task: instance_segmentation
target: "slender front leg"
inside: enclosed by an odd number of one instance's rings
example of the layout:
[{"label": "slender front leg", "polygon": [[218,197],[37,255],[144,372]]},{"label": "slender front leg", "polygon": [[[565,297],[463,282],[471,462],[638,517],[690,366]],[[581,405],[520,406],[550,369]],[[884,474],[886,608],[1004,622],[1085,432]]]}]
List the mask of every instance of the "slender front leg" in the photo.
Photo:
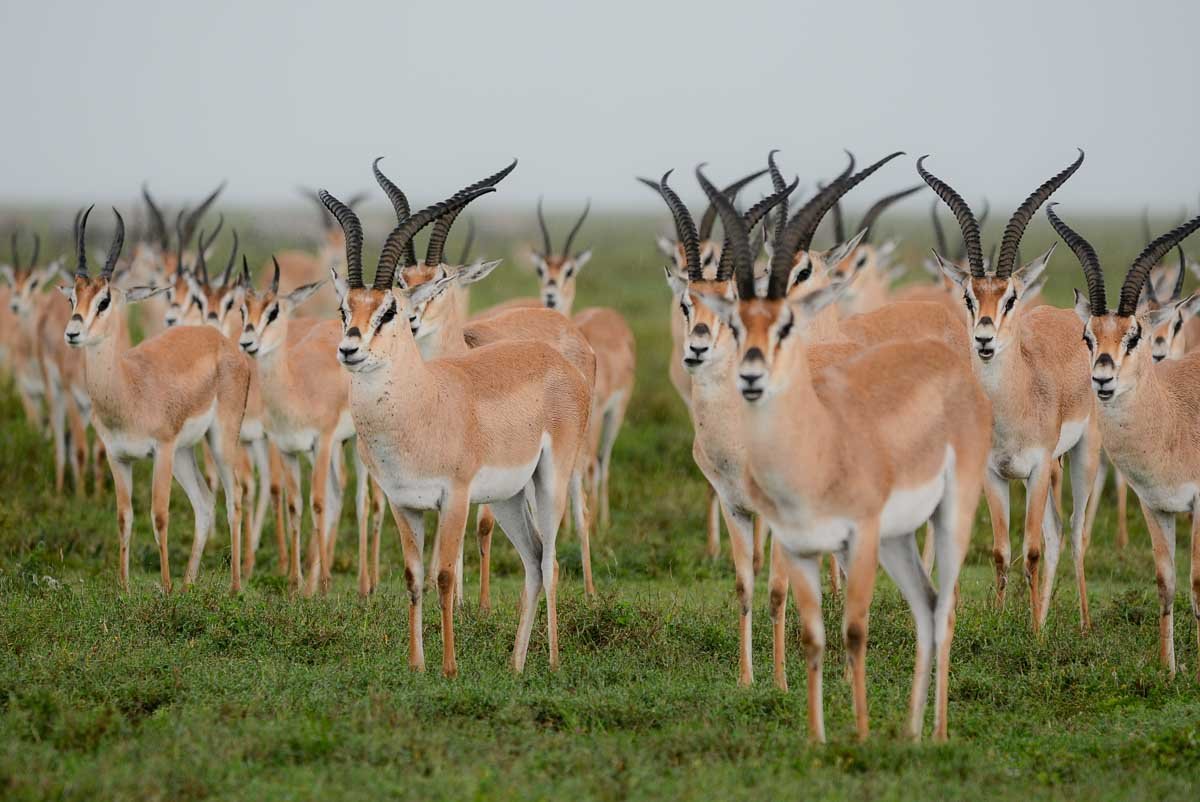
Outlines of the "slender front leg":
[{"label": "slender front leg", "polygon": [[174,442],[160,443],[154,455],[153,466],[152,491],[151,507],[152,511],[152,522],[155,539],[160,551],[160,565],[161,585],[163,592],[169,594],[172,589],[171,576],[169,566],[168,537],[169,509],[174,453]]},{"label": "slender front leg", "polygon": [[857,734],[861,742],[869,736],[869,722],[866,691],[865,666],[870,604],[877,572],[879,541],[878,519],[872,518],[858,522],[856,535],[850,549],[846,583],[844,629],[844,638],[851,679]]},{"label": "slender front leg", "polygon": [[1043,545],[1043,520],[1047,512],[1046,506],[1049,502],[1050,478],[1049,466],[1053,459],[1047,458],[1037,467],[1026,484],[1027,490],[1025,524],[1024,557],[1024,570],[1030,594],[1031,616],[1031,623],[1034,634],[1039,634],[1042,620],[1040,584],[1039,579]]},{"label": "slender front leg", "polygon": [[1116,545],[1118,549],[1124,549],[1128,544],[1128,486],[1121,472],[1117,469],[1115,479],[1117,503],[1117,528]]},{"label": "slender front leg", "polygon": [[441,608],[443,639],[443,674],[447,677],[457,676],[453,618],[458,560],[464,537],[467,517],[469,510],[469,496],[467,487],[455,487],[450,490],[439,511],[438,532],[438,566],[437,583]]},{"label": "slender front leg", "polygon": [[370,594],[371,590],[369,567],[369,506],[370,480],[366,466],[359,451],[358,441],[356,437],[355,450],[356,488],[355,499],[356,521],[358,529],[358,588],[360,596],[364,597]]},{"label": "slender front leg", "polygon": [[738,684],[746,688],[753,683],[752,654],[752,620],[754,581],[754,524],[751,513],[722,501],[721,508],[728,531],[735,570],[735,590],[738,607],[739,625],[739,669]]},{"label": "slender front leg", "polygon": [[911,610],[916,630],[916,649],[908,732],[911,739],[920,740],[932,671],[934,640],[936,593],[918,554],[914,532],[913,536],[888,538],[880,546],[879,554],[881,563],[896,584]]},{"label": "slender front leg", "polygon": [[[1152,510],[1139,499],[1151,538],[1156,566],[1156,575],[1160,604],[1160,662],[1168,669],[1170,678],[1175,678],[1176,664],[1173,637],[1173,606],[1176,578],[1174,561],[1175,551],[1175,513]],[[1193,562],[1193,578],[1195,577]]]},{"label": "slender front leg", "polygon": [[122,590],[129,592],[129,564],[133,509],[132,504],[132,463],[115,458],[110,450],[107,455],[110,469],[113,478],[116,501],[119,543],[119,580]]},{"label": "slender front leg", "polygon": [[300,545],[302,537],[302,520],[301,465],[298,455],[280,452],[283,465],[282,477],[284,485],[284,494],[287,504],[287,523],[290,533],[290,545],[287,550],[289,562],[288,574],[289,588],[293,591],[299,591],[303,579],[301,566]]},{"label": "slender front leg", "polygon": [[753,525],[753,539],[754,543],[753,566],[754,575],[757,576],[760,572],[764,563],[765,535],[767,526],[764,518],[760,515],[755,515]]},{"label": "slender front leg", "polygon": [[1072,497],[1071,533],[1073,557],[1079,597],[1081,630],[1086,633],[1091,627],[1085,571],[1085,558],[1089,544],[1086,523],[1086,512],[1099,467],[1099,448],[1100,434],[1094,423],[1092,427],[1071,451],[1070,458]]},{"label": "slender front leg", "polygon": [[319,584],[323,579],[324,572],[322,556],[324,549],[324,537],[326,506],[329,489],[333,442],[332,433],[322,433],[313,459],[313,469],[310,485],[310,507],[313,529],[310,537],[307,568],[309,572],[303,595],[312,596],[317,592]]},{"label": "slender front leg", "polygon": [[1200,504],[1196,499],[1192,503],[1190,580],[1191,586],[1190,598],[1192,611],[1196,627],[1197,645],[1197,660],[1196,681],[1200,683],[1200,515],[1198,511]]},{"label": "slender front leg", "polygon": [[477,512],[477,536],[481,562],[480,569],[479,604],[481,611],[489,614],[491,610],[490,587],[490,554],[495,523],[495,519],[490,506],[485,504],[478,507]]},{"label": "slender front leg", "polygon": [[424,540],[424,518],[421,511],[397,508],[389,499],[388,503],[399,532],[405,565],[405,575],[410,604],[409,611],[409,665],[412,670],[425,671],[423,643],[422,597],[424,586],[423,548]]},{"label": "slender front leg", "polygon": [[810,740],[824,744],[825,736],[823,716],[823,692],[822,688],[823,654],[825,646],[825,632],[821,612],[820,561],[814,558],[785,555],[794,597],[802,625],[802,644],[805,650],[807,674],[807,696]]},{"label": "slender front leg", "polygon": [[187,495],[194,513],[194,537],[190,556],[184,577],[184,588],[189,587],[197,577],[204,548],[213,525],[215,500],[197,465],[194,447],[176,449],[174,457],[174,471],[175,477]]},{"label": "slender front leg", "polygon": [[269,491],[275,511],[275,531],[277,542],[277,574],[281,576],[288,576],[289,558],[287,527],[287,520],[285,516],[285,501],[283,489],[284,477],[284,463],[277,448],[268,442],[268,457],[271,468],[271,474]]},{"label": "slender front leg", "polygon": [[384,510],[386,499],[382,489],[376,481],[372,480],[373,516],[374,523],[372,535],[371,568],[371,591],[374,592],[378,588],[380,580],[380,554],[382,531],[384,523]]},{"label": "slender front leg", "polygon": [[768,578],[769,604],[769,614],[773,627],[773,650],[774,678],[776,687],[785,693],[788,689],[786,670],[786,602],[789,584],[787,563],[782,549],[776,539],[772,537],[771,548],[771,559]]},{"label": "slender front leg", "polygon": [[989,467],[984,472],[984,491],[993,533],[993,559],[995,571],[996,589],[995,600],[998,608],[1003,608],[1006,596],[1007,577],[1011,559],[1011,546],[1009,534],[1010,506],[1010,493],[1009,482]]},{"label": "slender front leg", "polygon": [[706,484],[707,524],[707,554],[709,558],[716,559],[720,553],[720,515],[719,500],[715,491],[711,484]]}]

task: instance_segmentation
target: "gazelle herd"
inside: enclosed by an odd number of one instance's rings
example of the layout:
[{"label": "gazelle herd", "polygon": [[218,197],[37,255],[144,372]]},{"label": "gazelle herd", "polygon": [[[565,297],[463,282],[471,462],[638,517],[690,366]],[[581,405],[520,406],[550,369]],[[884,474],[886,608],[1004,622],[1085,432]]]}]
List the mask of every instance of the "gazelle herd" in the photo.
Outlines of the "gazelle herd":
[{"label": "gazelle herd", "polygon": [[[858,737],[869,735],[866,682],[869,613],[879,565],[897,585],[914,618],[916,651],[907,730],[919,739],[933,679],[935,739],[947,738],[951,651],[963,565],[981,495],[992,523],[996,606],[1006,605],[1011,560],[1009,484],[1025,485],[1022,562],[1034,634],[1050,616],[1063,540],[1062,483],[1070,469],[1070,539],[1083,633],[1091,628],[1084,560],[1108,463],[1118,469],[1119,545],[1125,545],[1125,483],[1136,492],[1151,534],[1160,600],[1160,659],[1173,677],[1176,514],[1192,513],[1190,607],[1200,629],[1200,353],[1199,294],[1182,292],[1189,264],[1180,243],[1200,226],[1196,217],[1149,241],[1127,272],[1115,310],[1109,309],[1099,257],[1049,200],[1083,166],[1084,153],[1037,187],[1011,215],[998,244],[985,258],[981,222],[959,192],[916,160],[920,184],[876,200],[853,230],[840,209],[845,196],[903,154],[893,153],[859,170],[854,161],[802,203],[771,152],[764,168],[720,188],[697,166],[694,176],[708,203],[698,224],[666,174],[646,183],[666,205],[675,231],[658,239],[670,294],[671,363],[664,370],[689,410],[695,461],[711,491],[706,518],[708,553],[718,555],[721,519],[730,535],[738,613],[738,684],[753,683],[752,626],[755,577],[766,564],[775,684],[786,690],[786,602],[790,590],[801,622],[811,738],[824,741],[822,559],[828,554],[833,592],[844,594],[843,636]],[[539,199],[540,246],[530,250],[539,293],[470,314],[469,286],[490,276],[500,261],[467,261],[474,230],[457,261],[445,255],[451,227],[467,207],[499,189],[518,161],[417,210],[375,159],[371,172],[396,216],[368,279],[358,195],[343,201],[325,189],[302,191],[320,206],[321,238],[317,251],[280,251],[254,271],[232,224],[208,221],[224,184],[173,220],[143,186],[146,226],[125,254],[125,221],[114,208],[112,241],[97,274],[88,267],[89,208],[75,216],[72,257],[42,263],[41,241],[11,234],[12,259],[1,271],[0,355],[31,424],[47,431],[53,446],[56,490],[85,491],[89,465],[96,495],[106,492],[98,463],[107,460],[115,492],[121,586],[129,589],[133,462],[152,460],[151,515],[164,592],[173,588],[168,556],[168,506],[173,476],[193,506],[194,534],[183,586],[194,583],[215,517],[217,489],[224,493],[234,593],[249,578],[268,518],[273,517],[281,574],[304,595],[329,593],[352,446],[360,595],[377,591],[384,504],[400,533],[409,610],[408,664],[424,669],[423,600],[427,579],[438,589],[445,676],[456,675],[455,616],[464,599],[464,543],[473,504],[481,559],[479,605],[490,610],[490,554],[496,523],[515,547],[525,572],[511,666],[522,672],[543,594],[550,667],[558,667],[558,529],[566,519],[580,539],[584,593],[593,596],[592,536],[610,527],[609,485],[615,444],[633,395],[637,348],[628,322],[612,307],[575,308],[576,280],[593,253],[575,246],[591,207],[586,204],[557,249]],[[896,288],[898,245],[872,230],[883,211],[925,187],[934,190],[934,284]],[[1055,247],[1025,262],[1019,252],[1028,225],[1040,210],[1080,263],[1087,288],[1071,310],[1044,304],[1039,297]],[[943,205],[957,222],[962,248],[948,241],[937,215]],[[743,210],[737,199],[765,175],[771,187]],[[438,516],[429,567],[424,563],[426,514]],[[812,244],[828,216],[834,240],[826,250]],[[418,259],[415,237],[430,228],[424,259]],[[924,559],[916,534],[926,526]]]}]

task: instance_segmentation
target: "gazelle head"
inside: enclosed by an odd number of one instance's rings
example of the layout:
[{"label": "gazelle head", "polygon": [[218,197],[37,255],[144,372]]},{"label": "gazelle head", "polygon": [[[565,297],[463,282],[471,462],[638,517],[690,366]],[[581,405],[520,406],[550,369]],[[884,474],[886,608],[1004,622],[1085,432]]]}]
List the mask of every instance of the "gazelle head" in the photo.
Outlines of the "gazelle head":
[{"label": "gazelle head", "polygon": [[537,208],[538,221],[543,238],[543,249],[531,251],[531,260],[539,281],[541,299],[545,307],[569,315],[573,305],[576,289],[575,283],[578,273],[590,260],[592,253],[590,249],[572,253],[573,241],[583,224],[590,209],[590,200],[567,236],[561,254],[554,250],[543,212],[542,201],[539,197]]},{"label": "gazelle head", "polygon": [[[881,281],[890,282],[889,272],[892,266],[891,262],[895,249],[895,242],[889,241],[879,245],[872,242],[875,222],[892,205],[924,189],[924,185],[918,185],[883,197],[874,203],[866,212],[855,230],[862,232],[861,240],[842,257],[830,265],[830,279],[832,283],[852,282],[869,275],[876,275]],[[836,204],[833,210],[835,241],[840,244],[848,242],[845,221],[840,209],[840,204]]]},{"label": "gazelle head", "polygon": [[820,221],[839,198],[886,163],[903,154],[895,152],[853,175],[841,176],[817,193],[788,221],[774,244],[766,292],[760,297],[756,292],[753,271],[753,257],[745,224],[730,202],[716,193],[698,170],[698,178],[717,206],[731,251],[739,297],[735,303],[705,298],[731,329],[737,344],[738,386],[745,401],[756,403],[780,393],[789,383],[788,356],[797,348],[802,348],[802,335],[810,321],[845,290],[845,284],[830,284],[807,294],[790,287],[797,265],[796,254],[804,254],[801,263],[810,264],[808,250]]},{"label": "gazelle head", "polygon": [[1173,248],[1200,227],[1200,217],[1193,218],[1150,242],[1131,265],[1121,289],[1118,306],[1115,311],[1108,311],[1102,267],[1093,247],[1058,217],[1051,207],[1046,210],[1051,224],[1077,257],[1083,269],[1088,288],[1086,300],[1076,289],[1076,312],[1084,323],[1083,338],[1090,352],[1092,388],[1101,404],[1111,403],[1136,387],[1142,376],[1155,362],[1150,334],[1157,326],[1170,319],[1184,306],[1195,307],[1197,294],[1154,311],[1137,311],[1143,287],[1153,267]]},{"label": "gazelle head", "polygon": [[1182,247],[1177,245],[1179,261],[1174,271],[1169,264],[1162,263],[1154,267],[1147,278],[1138,311],[1148,314],[1149,319],[1155,320],[1150,335],[1153,360],[1157,362],[1170,358],[1177,358],[1183,355],[1186,344],[1182,333],[1183,325],[1196,313],[1197,303],[1177,305],[1182,299],[1183,284],[1187,269],[1187,259]]},{"label": "gazelle head", "polygon": [[968,267],[964,269],[935,251],[934,256],[943,272],[961,291],[971,334],[972,350],[981,364],[989,363],[1015,341],[1022,302],[1036,294],[1041,285],[1040,279],[1055,246],[1030,262],[1018,267],[1020,240],[1033,215],[1048,199],[1082,164],[1085,155],[1081,149],[1078,158],[1063,170],[1036,188],[1015,211],[1006,226],[995,263],[989,270],[983,258],[979,223],[962,197],[953,188],[923,168],[924,156],[918,162],[918,170],[922,177],[952,211],[960,227],[966,247]]},{"label": "gazelle head", "polygon": [[[456,280],[459,286],[466,286],[487,276],[500,262],[478,262],[466,265],[473,237],[473,228],[468,231],[467,240],[457,263],[451,266],[445,262],[444,253],[451,228],[463,206],[458,208],[455,212],[445,215],[434,222],[424,261],[419,263],[411,237],[403,249],[396,277],[398,285],[411,293],[424,284],[451,278]],[[413,301],[411,297],[407,310],[409,324],[415,337],[420,341],[439,333],[455,312],[458,300],[451,292],[440,292],[423,300]],[[373,163],[373,171],[376,179],[392,204],[399,224],[404,222],[412,213],[405,193],[380,170],[379,163],[383,157],[377,157]],[[515,158],[506,168],[469,186],[464,192],[484,187],[495,186],[514,170],[518,162]]]},{"label": "gazelle head", "polygon": [[[683,248],[685,272],[681,277],[670,264],[666,268],[667,280],[681,309],[684,323],[684,345],[682,359],[685,369],[694,374],[732,349],[732,338],[714,307],[722,304],[731,305],[736,301],[738,288],[734,280],[733,251],[725,243],[714,275],[710,278],[705,276],[698,232],[689,211],[668,184],[669,170],[659,182],[660,195],[668,205],[675,223],[677,240]],[[756,204],[744,216],[743,223],[749,233],[777,205],[784,202],[798,184],[798,179],[788,186],[779,175],[774,194]]]},{"label": "gazelle head", "polygon": [[209,256],[205,252],[217,238],[225,222],[222,215],[211,238],[207,240],[201,237],[195,258],[189,263],[189,248],[200,222],[224,187],[222,182],[193,212],[185,208],[180,210],[175,220],[176,248],[164,265],[167,307],[164,313],[164,324],[168,327],[185,324],[199,325],[204,323],[203,310],[199,305],[199,297],[192,293],[193,285],[198,278],[197,273],[201,258]]},{"label": "gazelle head", "polygon": [[[721,255],[720,243],[711,238],[717,217],[716,205],[709,203],[702,216],[697,231],[701,268],[704,275],[711,275]],[[655,242],[663,255],[672,260],[675,274],[683,281],[688,270],[687,257],[684,245],[680,240],[660,235]],[[766,173],[766,170],[758,170],[726,186],[721,192],[732,203],[743,188]],[[639,181],[661,195],[659,182],[639,176]]]},{"label": "gazelle head", "polygon": [[188,293],[187,307],[196,309],[197,322],[224,331],[226,322],[239,301],[240,287],[239,276],[234,273],[238,252],[239,239],[234,228],[232,246],[225,270],[218,282],[211,282],[207,266],[206,252],[211,246],[213,239],[206,239],[204,232],[200,232],[200,245],[197,254],[197,265],[195,271],[187,273]]},{"label": "gazelle head", "polygon": [[60,266],[57,262],[39,270],[37,263],[40,255],[41,239],[36,232],[33,236],[33,251],[29,262],[23,265],[19,249],[19,234],[13,231],[10,241],[12,264],[0,267],[0,276],[11,288],[9,299],[11,310],[17,317],[24,317],[31,312],[38,293],[58,273]]},{"label": "gazelle head", "polygon": [[261,291],[255,290],[250,278],[248,264],[244,257],[241,286],[237,292],[241,299],[242,331],[239,337],[239,345],[244,352],[255,358],[260,358],[272,352],[285,342],[287,334],[287,324],[297,307],[313,295],[324,284],[324,280],[300,286],[285,294],[279,294],[280,266],[273,254],[273,277],[267,288]]},{"label": "gazelle head", "polygon": [[122,325],[125,305],[143,300],[163,292],[165,288],[144,286],[135,287],[125,290],[117,286],[112,277],[124,243],[124,221],[115,207],[116,229],[105,263],[98,276],[90,277],[86,256],[86,225],[92,206],[78,220],[75,230],[77,262],[73,283],[59,288],[71,304],[72,314],[65,328],[64,337],[67,346],[84,347],[97,344],[111,336]]},{"label": "gazelle head", "polygon": [[388,366],[402,347],[415,345],[413,329],[408,320],[409,309],[426,304],[447,289],[456,277],[445,275],[410,289],[394,287],[398,264],[412,244],[412,238],[424,227],[460,210],[476,198],[494,191],[498,179],[482,181],[465,188],[446,200],[404,217],[389,235],[382,249],[372,286],[366,287],[363,280],[361,223],[351,209],[324,190],[319,193],[323,203],[345,231],[347,272],[345,279],[334,272],[334,284],[338,297],[344,335],[338,347],[337,359],[351,372],[370,372]]}]

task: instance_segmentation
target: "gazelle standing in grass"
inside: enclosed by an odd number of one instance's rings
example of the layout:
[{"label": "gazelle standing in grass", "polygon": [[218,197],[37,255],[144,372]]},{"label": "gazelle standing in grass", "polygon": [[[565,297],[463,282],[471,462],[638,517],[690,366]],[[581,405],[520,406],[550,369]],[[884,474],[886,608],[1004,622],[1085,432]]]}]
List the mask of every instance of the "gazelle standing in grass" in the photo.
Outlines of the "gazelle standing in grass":
[{"label": "gazelle standing in grass", "polygon": [[[848,556],[844,630],[858,736],[868,735],[865,672],[868,612],[879,561],[890,574],[911,606],[916,623],[917,650],[908,729],[913,738],[921,734],[932,659],[936,651],[936,739],[946,739],[950,648],[954,624],[955,585],[967,548],[988,449],[991,407],[963,357],[944,344],[929,339],[877,346],[817,373],[809,357],[825,347],[804,342],[807,324],[822,308],[836,301],[841,284],[800,296],[788,295],[788,283],[808,224],[807,214],[789,222],[775,248],[765,297],[755,296],[751,248],[745,227],[730,203],[715,195],[733,256],[740,297],[735,301],[705,297],[735,334],[737,386],[744,400],[742,424],[748,459],[748,480],[754,507],[766,517],[790,578],[801,617],[808,672],[809,731],[814,740],[823,741],[822,668],[825,639],[820,602],[819,555],[843,551]],[[914,530],[931,517],[937,522],[938,589],[934,589],[920,562]]]},{"label": "gazelle standing in grass", "polygon": [[73,285],[64,289],[73,311],[63,334],[68,345],[84,349],[86,384],[92,403],[94,425],[105,446],[115,486],[120,543],[119,574],[122,587],[128,589],[129,548],[132,526],[132,465],[135,460],[153,457],[152,522],[159,549],[162,589],[171,590],[167,536],[169,500],[172,475],[180,483],[192,504],[195,520],[195,537],[184,581],[185,587],[195,580],[214,510],[214,498],[197,467],[192,446],[205,438],[216,461],[225,499],[231,540],[233,592],[240,591],[241,500],[235,457],[250,379],[249,370],[235,347],[217,331],[206,327],[179,327],[130,347],[125,306],[163,291],[145,287],[122,290],[111,279],[123,244],[124,224],[116,210],[117,230],[99,277],[89,277],[85,248],[88,211],[81,218],[77,234],[77,264]]},{"label": "gazelle standing in grass", "polygon": [[1079,596],[1080,626],[1085,632],[1090,628],[1085,571],[1087,502],[1098,468],[1100,445],[1099,425],[1086,365],[1084,344],[1076,335],[1078,323],[1070,311],[1046,306],[1026,310],[1022,303],[1034,293],[1054,247],[1025,265],[1017,266],[1019,242],[1035,211],[1078,169],[1084,159],[1082,150],[1076,160],[1032,192],[1010,218],[990,273],[983,259],[979,226],[968,205],[956,191],[923,168],[924,157],[918,161],[919,173],[955,215],[967,247],[968,270],[934,253],[947,277],[959,287],[969,321],[973,369],[992,402],[994,423],[985,490],[992,525],[997,601],[1003,605],[1011,552],[1009,540],[1009,482],[1020,480],[1028,491],[1024,527],[1024,572],[1029,586],[1032,629],[1038,633],[1046,621],[1061,544],[1061,523],[1050,489],[1060,456],[1070,455],[1072,496],[1071,539]]},{"label": "gazelle standing in grass", "polygon": [[346,232],[348,276],[334,281],[342,305],[343,335],[335,353],[351,377],[351,403],[361,453],[387,496],[401,533],[410,601],[410,666],[424,668],[422,621],[424,510],[437,509],[440,529],[437,586],[441,603],[444,675],[457,674],[453,620],[457,561],[470,503],[490,502],[503,529],[519,552],[526,572],[512,666],[522,672],[540,593],[546,592],[551,668],[558,665],[556,598],[558,572],[555,543],[579,449],[584,448],[591,402],[586,378],[551,346],[536,341],[505,342],[479,348],[463,356],[424,361],[407,323],[405,310],[444,288],[445,281],[427,283],[409,293],[393,289],[395,269],[403,250],[420,229],[495,187],[484,187],[421,210],[396,227],[385,242],[372,287],[364,286],[361,261],[362,229],[352,210],[324,192],[321,197]]},{"label": "gazelle standing in grass", "polygon": [[[693,458],[711,487],[716,490],[730,539],[736,577],[736,593],[739,610],[739,685],[748,686],[753,682],[752,651],[752,623],[754,580],[761,544],[745,479],[746,455],[740,428],[741,404],[735,380],[735,342],[724,323],[701,299],[710,295],[732,302],[738,297],[730,251],[723,251],[714,274],[704,276],[698,232],[689,211],[668,183],[669,171],[659,182],[659,190],[674,219],[678,242],[684,250],[686,274],[681,278],[670,265],[667,269],[667,280],[683,313],[684,368],[691,378],[691,415],[694,427]],[[781,202],[796,188],[796,181],[755,206],[746,214],[746,227],[751,231],[771,208]],[[786,685],[786,677],[776,675],[777,684]]]},{"label": "gazelle standing in grass", "polygon": [[1200,406],[1200,354],[1193,352],[1174,360],[1155,361],[1149,334],[1156,326],[1169,319],[1184,305],[1194,303],[1195,294],[1157,311],[1137,313],[1142,288],[1152,267],[1177,244],[1200,227],[1200,216],[1192,219],[1150,242],[1133,262],[1122,285],[1117,309],[1108,310],[1102,267],[1094,250],[1086,240],[1063,222],[1051,209],[1046,210],[1051,223],[1079,260],[1089,288],[1086,299],[1076,291],[1076,313],[1083,322],[1090,384],[1096,398],[1105,450],[1137,494],[1151,535],[1160,603],[1159,630],[1160,660],[1173,678],[1176,671],[1173,614],[1176,580],[1175,562],[1176,516],[1180,513],[1192,513],[1190,588],[1191,609],[1197,626],[1197,645],[1200,649],[1200,421],[1195,412]]},{"label": "gazelle standing in grass", "polygon": [[60,266],[57,262],[43,268],[38,266],[41,238],[35,234],[33,253],[28,264],[23,266],[19,250],[19,236],[15,231],[11,236],[12,264],[0,271],[0,276],[9,285],[8,306],[16,324],[14,329],[8,333],[8,358],[11,365],[17,391],[28,423],[35,428],[45,430],[50,405],[38,357],[37,338],[37,323],[45,289],[57,274]]}]

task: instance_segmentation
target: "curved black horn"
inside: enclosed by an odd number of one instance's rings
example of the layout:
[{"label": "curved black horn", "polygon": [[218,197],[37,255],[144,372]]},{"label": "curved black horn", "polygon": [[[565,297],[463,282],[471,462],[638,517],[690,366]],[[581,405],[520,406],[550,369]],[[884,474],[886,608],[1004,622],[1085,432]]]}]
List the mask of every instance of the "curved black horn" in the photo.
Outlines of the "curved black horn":
[{"label": "curved black horn", "polygon": [[240,277],[240,281],[244,286],[249,287],[251,286],[251,276],[247,257],[244,252],[242,255],[242,269]]},{"label": "curved black horn", "polygon": [[1079,148],[1079,155],[1070,165],[1043,183],[1031,193],[1012,215],[1004,230],[994,271],[997,278],[1007,279],[1016,267],[1017,251],[1022,236],[1034,214],[1051,195],[1077,171],[1084,159],[1084,151]]},{"label": "curved black horn", "polygon": [[100,277],[107,279],[111,278],[123,248],[125,232],[125,225],[122,216],[114,206],[112,210],[116,218],[116,227],[104,265],[100,273]]},{"label": "curved black horn", "polygon": [[[742,217],[744,226],[748,237],[771,210],[781,203],[794,191],[799,184],[798,175],[790,185],[785,185],[773,194],[762,199],[748,210]],[[723,245],[722,250],[715,277],[716,281],[726,281],[730,279],[734,271],[733,257],[728,236],[726,236]]]},{"label": "curved black horn", "polygon": [[[733,203],[741,189],[766,173],[767,169],[763,169],[746,176],[730,184],[720,191],[722,196]],[[701,241],[709,240],[718,214],[714,203],[710,202],[702,216],[698,231],[698,235]]]},{"label": "curved black horn", "polygon": [[[458,216],[467,204],[457,206],[436,220],[428,244],[425,262],[426,266],[436,266],[442,262],[444,249],[451,228]],[[460,190],[453,195],[450,200],[455,201],[485,187],[494,187],[511,173],[517,165],[518,161],[515,157],[512,162],[505,168]]]},{"label": "curved black horn", "polygon": [[845,172],[802,207],[788,223],[781,241],[777,243],[772,260],[767,298],[781,298],[786,293],[787,283],[796,253],[809,249],[813,236],[823,217],[836,201],[891,160],[901,156],[904,152],[894,152],[853,175],[847,176]]},{"label": "curved black horn", "polygon": [[573,257],[571,251],[573,242],[587,217],[590,210],[590,198],[586,201],[584,209],[580,216],[570,231],[565,242],[563,249],[563,258],[569,258]]},{"label": "curved black horn", "polygon": [[40,254],[41,240],[40,236],[36,231],[33,235],[34,244],[33,251],[29,264],[29,269],[32,270],[37,265]]},{"label": "curved black horn", "polygon": [[840,200],[833,204],[830,214],[832,222],[835,244],[839,244],[846,241],[846,237],[845,220],[842,207]]},{"label": "curved black horn", "polygon": [[985,277],[979,224],[967,203],[952,187],[925,169],[922,164],[928,155],[918,158],[917,169],[922,178],[951,210],[959,225],[966,248],[966,255],[968,259],[971,275],[976,278]]},{"label": "curved black horn", "polygon": [[157,239],[163,254],[168,253],[170,236],[162,210],[154,201],[148,189],[148,184],[142,183],[142,196],[149,210],[154,233]]},{"label": "curved black horn", "polygon": [[539,224],[543,238],[543,258],[549,258],[552,254],[552,249],[551,238],[545,220],[543,212],[543,198],[539,196],[537,207],[537,214]]},{"label": "curved black horn", "polygon": [[185,244],[190,241],[196,230],[197,226],[209,209],[226,186],[226,182],[222,181],[200,204],[192,213],[187,216],[186,223],[184,227],[185,240]]},{"label": "curved black horn", "polygon": [[1181,245],[1176,245],[1179,258],[1179,264],[1175,283],[1174,283],[1170,300],[1173,302],[1181,299],[1186,269],[1186,255]]},{"label": "curved black horn", "polygon": [[226,287],[230,286],[230,280],[235,266],[239,248],[239,238],[236,228],[231,228],[233,239],[232,245],[227,265],[221,280],[222,287]]},{"label": "curved black horn", "polygon": [[[872,232],[873,224],[883,212],[896,203],[925,188],[925,185],[917,185],[907,189],[885,196],[872,205],[864,215],[857,229],[866,231],[862,242],[869,242]],[[839,242],[845,241],[843,237],[839,237]]]},{"label": "curved black horn", "polygon": [[[363,234],[361,224],[358,217],[349,206],[343,203],[322,188],[317,194],[323,205],[336,219],[344,231],[347,260],[347,282],[351,289],[364,288],[362,273],[362,254]],[[276,260],[276,280],[273,291],[277,291],[278,265]]]},{"label": "curved black horn", "polygon": [[753,254],[749,242],[748,228],[742,218],[728,198],[706,179],[702,171],[703,165],[698,165],[694,173],[720,218],[725,236],[725,246],[721,260],[732,260],[732,270],[735,275],[739,296],[745,299],[754,298]]},{"label": "curved black horn", "polygon": [[76,246],[77,264],[75,272],[76,277],[87,279],[89,276],[86,254],[86,226],[88,218],[95,204],[87,208],[79,219],[75,232],[76,236]]},{"label": "curved black horn", "polygon": [[[378,166],[383,157],[380,156],[373,161],[372,170],[378,184],[382,188],[392,205],[397,218],[397,223],[403,222],[411,213],[409,202],[402,190],[384,174]],[[417,264],[414,245],[410,242],[404,251],[402,267],[411,267]],[[352,203],[345,205],[353,207]]]},{"label": "curved black horn", "polygon": [[702,266],[700,259],[699,240],[694,221],[689,211],[674,191],[668,186],[668,178],[674,170],[669,170],[662,177],[658,185],[658,190],[672,214],[676,228],[677,240],[683,250],[689,282],[703,280]]},{"label": "curved black horn", "polygon": [[[772,235],[772,242],[778,242],[788,219],[789,209],[789,193],[781,200],[775,213],[775,223]],[[786,188],[786,183],[775,161],[774,157],[778,150],[771,150],[768,156],[768,167],[775,192],[779,192]]]},{"label": "curved black horn", "polygon": [[1081,236],[1060,219],[1053,210],[1057,204],[1050,204],[1045,211],[1051,225],[1076,256],[1083,270],[1088,287],[1089,301],[1092,316],[1099,317],[1107,314],[1107,306],[1103,271],[1098,257],[1093,247]]},{"label": "curved black horn", "polygon": [[[982,208],[976,218],[981,234],[991,210],[990,201],[985,197],[982,201]],[[961,262],[966,256],[966,242],[961,239],[953,257],[956,261]],[[999,242],[994,242],[990,250],[986,264],[994,270],[997,250],[999,246]],[[1017,261],[1020,262],[1019,249]]]},{"label": "curved black horn", "polygon": [[[281,270],[276,256],[272,253],[273,271],[273,275],[270,290],[273,295],[277,295],[279,288],[280,276]],[[360,272],[361,270],[361,263],[360,265]]]},{"label": "curved black horn", "polygon": [[1117,314],[1122,317],[1132,315],[1136,310],[1142,287],[1152,268],[1161,260],[1163,256],[1198,228],[1200,228],[1200,215],[1151,241],[1133,262],[1121,289]]},{"label": "curved black horn", "polygon": [[210,284],[205,252],[211,241],[206,241],[205,235],[205,231],[201,229],[199,237],[199,243],[197,251],[197,259],[194,272],[198,280],[206,289]]},{"label": "curved black horn", "polygon": [[497,191],[494,186],[485,186],[469,191],[463,190],[446,200],[432,205],[411,216],[395,227],[386,240],[381,253],[372,288],[379,290],[386,290],[391,288],[394,282],[396,266],[405,243],[430,223],[450,212],[456,211],[482,195]]}]

